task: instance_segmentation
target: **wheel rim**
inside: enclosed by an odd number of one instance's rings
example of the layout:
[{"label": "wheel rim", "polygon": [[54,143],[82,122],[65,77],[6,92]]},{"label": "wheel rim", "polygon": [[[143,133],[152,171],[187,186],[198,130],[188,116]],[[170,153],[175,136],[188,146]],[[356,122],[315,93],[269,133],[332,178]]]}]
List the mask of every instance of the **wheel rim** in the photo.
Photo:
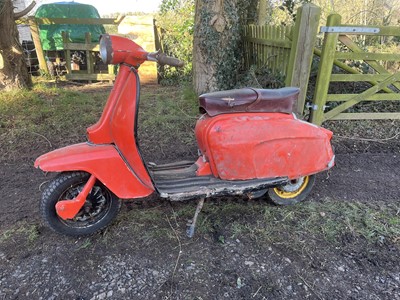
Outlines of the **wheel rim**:
[{"label": "wheel rim", "polygon": [[277,187],[273,189],[276,194],[280,197],[285,199],[289,199],[294,198],[300,195],[306,188],[309,182],[309,176],[305,176],[295,180],[292,180],[287,184],[283,186]]},{"label": "wheel rim", "polygon": [[[59,217],[59,220],[64,224],[70,227],[83,228],[91,226],[99,222],[106,216],[109,209],[110,209],[112,200],[109,191],[105,188],[96,184],[92,189],[87,197],[84,205],[78,213],[73,219],[64,220]],[[71,200],[75,198],[81,191],[86,183],[80,183],[75,185],[71,186],[63,193],[59,199],[59,201],[64,200]]]}]

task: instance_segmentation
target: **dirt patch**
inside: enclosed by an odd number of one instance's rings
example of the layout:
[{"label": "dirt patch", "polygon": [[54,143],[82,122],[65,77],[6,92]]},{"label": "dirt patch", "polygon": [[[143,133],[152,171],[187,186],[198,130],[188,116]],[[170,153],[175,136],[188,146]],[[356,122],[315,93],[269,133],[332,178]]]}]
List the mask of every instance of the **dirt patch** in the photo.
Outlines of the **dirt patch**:
[{"label": "dirt patch", "polygon": [[[208,200],[200,217],[198,230],[193,241],[185,237],[186,221],[194,213],[195,203],[169,203],[154,197],[128,203],[123,208],[116,222],[101,234],[88,238],[72,239],[57,235],[41,224],[38,211],[38,201],[41,194],[40,190],[53,175],[46,176],[32,167],[35,157],[50,149],[43,140],[30,147],[16,147],[19,153],[5,153],[6,159],[0,159],[0,192],[3,197],[0,201],[0,297],[7,299],[256,299],[400,299],[400,234],[396,235],[400,220],[400,192],[398,186],[400,175],[400,158],[398,137],[392,138],[397,132],[379,131],[379,127],[363,137],[361,129],[349,137],[375,139],[369,141],[357,139],[335,139],[337,166],[328,173],[319,174],[314,191],[307,201],[293,207],[275,207],[263,199],[249,200],[242,198],[222,198]],[[165,153],[164,160],[191,156],[195,151],[193,144],[180,142],[178,156],[172,146],[162,142],[163,147],[146,155],[156,158]],[[74,140],[79,141],[80,136],[69,136],[63,141],[59,136],[45,136],[57,146]],[[76,86],[72,88],[87,93],[97,93],[93,88]],[[336,128],[337,135],[350,136],[344,129]],[[151,143],[142,140],[143,149],[151,150]]]}]

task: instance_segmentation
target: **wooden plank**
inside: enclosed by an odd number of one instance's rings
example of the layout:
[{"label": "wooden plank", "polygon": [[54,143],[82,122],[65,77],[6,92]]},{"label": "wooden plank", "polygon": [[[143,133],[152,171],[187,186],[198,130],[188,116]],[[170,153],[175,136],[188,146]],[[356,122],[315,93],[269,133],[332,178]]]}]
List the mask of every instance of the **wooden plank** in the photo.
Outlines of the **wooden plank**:
[{"label": "wooden plank", "polygon": [[101,81],[104,80],[113,80],[115,79],[115,75],[113,74],[93,74],[77,73],[73,72],[72,74],[68,74],[66,75],[66,79],[71,80],[88,80],[86,81],[95,80]]},{"label": "wooden plank", "polygon": [[118,25],[121,21],[122,23],[123,17],[122,19],[116,18],[118,19],[110,18],[35,18],[38,25],[43,25],[64,24],[75,24],[96,25],[101,25],[105,24]]},{"label": "wooden plank", "polygon": [[[94,72],[94,63],[92,57],[92,52],[88,50],[86,50],[86,54],[87,72],[89,74],[93,74]],[[86,45],[91,43],[91,34],[90,32],[86,32],[85,35],[85,39]],[[89,83],[92,83],[91,79],[90,81],[89,79]]]},{"label": "wooden plank", "polygon": [[[273,52],[272,59],[271,57],[272,70],[273,74],[276,74],[278,71],[278,67],[277,63],[278,55],[279,48],[276,46],[272,46]],[[272,37],[275,41],[278,37],[277,26],[273,26],[272,29]]]},{"label": "wooden plank", "polygon": [[[324,115],[324,120],[328,120],[332,118],[342,112],[360,102],[364,99],[370,96],[371,96],[379,91],[384,87],[386,87],[394,82],[400,80],[400,72],[392,75],[384,81],[359,94],[355,95],[353,98],[338,106],[331,110],[325,114]],[[325,95],[325,101],[327,95]]]},{"label": "wooden plank", "polygon": [[342,113],[338,115],[331,118],[330,120],[365,120],[367,119],[372,120],[393,119],[400,119],[400,113]]},{"label": "wooden plank", "polygon": [[[400,27],[398,26],[382,26],[370,25],[366,26],[354,25],[349,25],[343,24],[339,26],[334,26],[339,28],[342,27],[351,27],[356,29],[369,28],[378,28],[380,32],[376,33],[362,33],[362,35],[369,35],[386,36],[400,36]],[[357,35],[361,35],[360,33],[354,33]],[[353,34],[351,33],[345,33],[348,34]]]},{"label": "wooden plank", "polygon": [[71,72],[71,52],[69,48],[68,50],[69,40],[69,33],[63,31],[62,34],[63,42],[63,46],[65,50],[65,56],[66,64],[67,74],[70,74]]},{"label": "wooden plank", "polygon": [[[311,122],[318,125],[322,124],[324,117],[324,107],[326,103],[326,100],[329,87],[329,81],[332,71],[334,59],[334,54],[336,51],[336,46],[338,38],[338,34],[334,33],[324,33],[324,41],[322,50],[321,55],[317,77],[313,101],[313,105],[316,109],[312,110],[311,115]],[[331,14],[327,20],[327,26],[335,26],[340,25],[341,21],[341,16],[337,14]]]},{"label": "wooden plank", "polygon": [[[333,62],[335,65],[352,74],[361,74],[361,73],[344,63],[334,59]],[[319,56],[321,57],[322,52],[320,52],[322,51],[314,47],[314,54]],[[392,93],[394,92],[390,89],[388,88],[384,88],[381,90],[387,93]],[[369,83],[373,85],[375,85],[379,83],[375,81],[374,81],[370,81]]]},{"label": "wooden plank", "polygon": [[308,85],[312,61],[314,47],[318,30],[319,21],[321,13],[321,9],[315,5],[311,4],[306,4],[298,9],[296,17],[296,23],[294,29],[294,37],[292,41],[293,45],[291,50],[288,74],[285,84],[287,86],[295,86],[300,88],[300,92],[297,103],[296,111],[299,115],[303,114],[304,107]]},{"label": "wooden plank", "polygon": [[364,81],[368,82],[373,81],[382,81],[388,78],[392,74],[332,74],[330,80],[332,82],[357,82]]},{"label": "wooden plank", "polygon": [[[276,64],[275,66],[276,57],[277,53],[276,55],[277,50],[276,46],[271,46],[271,54],[268,58],[269,64],[270,62],[270,67],[273,75],[274,74],[276,73]],[[271,30],[270,35],[271,33],[271,39],[275,40],[276,38],[276,28],[275,26],[271,26]]]},{"label": "wooden plank", "polygon": [[[271,54],[272,49],[271,46],[269,46],[267,45],[265,53],[265,64],[268,68],[272,68],[271,67],[270,63],[269,58]],[[265,39],[270,40],[272,39],[271,32],[271,26],[269,25],[265,27],[266,32]]]},{"label": "wooden plank", "polygon": [[[378,94],[375,94],[364,98],[362,101],[396,101],[400,100],[400,94],[398,93],[382,93]],[[328,94],[327,97],[327,101],[331,102],[336,101],[348,101],[350,100],[358,94]]]},{"label": "wooden plank", "polygon": [[[263,64],[264,66],[267,61],[268,57],[267,56],[267,51],[268,45],[264,44],[262,44],[262,58]],[[267,40],[267,26],[265,25],[263,26],[262,27],[262,36],[263,40]]]},{"label": "wooden plank", "polygon": [[49,72],[43,49],[40,38],[38,25],[33,17],[28,19],[32,37],[34,43],[37,56],[39,63],[39,68],[45,73],[49,73]]},{"label": "wooden plank", "polygon": [[86,43],[88,44],[80,43],[67,43],[69,44],[64,44],[64,49],[67,50],[75,50],[88,51],[92,51],[99,52],[100,50],[99,44],[95,43]]},{"label": "wooden plank", "polygon": [[335,56],[336,59],[359,60],[369,60],[390,61],[400,61],[400,54],[386,53],[369,53],[363,52],[365,53],[345,52],[335,52],[334,56]]},{"label": "wooden plank", "polygon": [[[261,46],[260,43],[256,43],[257,45],[257,67],[260,68],[262,64],[261,50]],[[261,36],[261,26],[256,26],[256,37],[259,39]]]},{"label": "wooden plank", "polygon": [[[290,57],[290,49],[286,49],[284,50],[283,65],[284,73],[287,79],[288,75],[288,65]],[[291,35],[290,34],[291,27],[287,26],[284,26],[284,32],[282,33],[283,37],[287,38],[287,35]],[[291,40],[290,43],[292,43]]]}]

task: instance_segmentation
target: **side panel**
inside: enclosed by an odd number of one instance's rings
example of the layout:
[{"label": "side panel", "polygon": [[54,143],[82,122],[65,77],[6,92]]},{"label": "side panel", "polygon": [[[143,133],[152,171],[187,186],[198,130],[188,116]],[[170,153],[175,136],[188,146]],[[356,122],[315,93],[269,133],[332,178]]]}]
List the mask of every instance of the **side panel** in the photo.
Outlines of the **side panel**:
[{"label": "side panel", "polygon": [[54,172],[71,171],[85,171],[94,175],[118,197],[124,199],[145,197],[153,193],[155,187],[144,183],[129,169],[117,151],[112,145],[95,145],[84,143],[74,145],[58,149],[41,156],[35,161],[35,167],[39,168],[44,171]]},{"label": "side panel", "polygon": [[287,176],[292,179],[312,174],[328,169],[333,160],[334,156],[330,143],[332,133],[327,130],[305,122],[297,120],[291,115],[262,113],[260,114],[238,114],[224,115],[213,117],[203,117],[196,126],[196,136],[198,140],[200,150],[208,158],[213,174],[225,180],[241,180],[259,178],[270,178]]}]

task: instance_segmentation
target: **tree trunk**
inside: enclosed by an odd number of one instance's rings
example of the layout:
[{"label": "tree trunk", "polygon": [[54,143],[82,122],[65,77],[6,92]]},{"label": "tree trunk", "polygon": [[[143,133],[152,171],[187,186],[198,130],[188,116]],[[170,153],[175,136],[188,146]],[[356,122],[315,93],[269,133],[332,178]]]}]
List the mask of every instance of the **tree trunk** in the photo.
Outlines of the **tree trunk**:
[{"label": "tree trunk", "polygon": [[19,42],[19,35],[14,18],[13,5],[11,0],[0,1],[0,75],[0,90],[4,89],[23,88],[31,85],[31,79],[26,66],[25,57],[21,46]]},{"label": "tree trunk", "polygon": [[196,0],[195,26],[194,31],[193,60],[193,80],[195,91],[199,94],[216,90],[233,88],[236,83],[237,77],[241,62],[241,24],[244,18],[247,18],[247,11],[250,1],[230,0],[212,0],[208,1]]}]

